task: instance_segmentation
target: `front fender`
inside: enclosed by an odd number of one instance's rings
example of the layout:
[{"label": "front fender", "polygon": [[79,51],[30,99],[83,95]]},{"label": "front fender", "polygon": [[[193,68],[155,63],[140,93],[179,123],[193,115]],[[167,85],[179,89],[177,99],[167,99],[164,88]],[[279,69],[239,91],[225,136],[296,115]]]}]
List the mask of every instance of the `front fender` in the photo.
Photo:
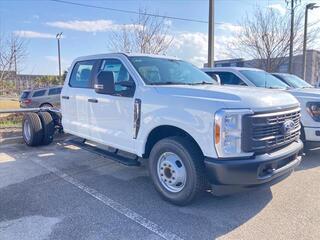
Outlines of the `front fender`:
[{"label": "front fender", "polygon": [[147,141],[148,137],[152,130],[160,126],[170,126],[175,127],[184,131],[188,133],[197,143],[200,147],[204,155],[208,157],[217,157],[214,146],[213,133],[213,129],[214,117],[212,113],[210,113],[193,109],[179,108],[173,108],[167,105],[158,106],[144,105],[141,117],[141,125],[139,133],[137,139],[136,145],[137,151],[137,155],[141,156],[144,154]]}]

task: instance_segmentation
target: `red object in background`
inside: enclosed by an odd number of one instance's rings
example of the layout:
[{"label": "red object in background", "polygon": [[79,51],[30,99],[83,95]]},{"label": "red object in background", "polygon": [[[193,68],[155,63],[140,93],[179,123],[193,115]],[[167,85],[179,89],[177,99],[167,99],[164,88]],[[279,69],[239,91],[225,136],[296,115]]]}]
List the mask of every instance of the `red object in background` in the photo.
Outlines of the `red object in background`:
[{"label": "red object in background", "polygon": [[32,100],[30,99],[26,99],[22,101],[24,104],[31,104]]}]

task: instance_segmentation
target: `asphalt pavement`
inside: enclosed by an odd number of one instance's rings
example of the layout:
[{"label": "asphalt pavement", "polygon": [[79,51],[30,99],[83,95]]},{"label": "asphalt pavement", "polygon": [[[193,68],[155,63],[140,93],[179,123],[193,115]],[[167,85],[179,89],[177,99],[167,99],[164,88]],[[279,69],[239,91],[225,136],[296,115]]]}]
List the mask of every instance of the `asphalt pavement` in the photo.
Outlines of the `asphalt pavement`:
[{"label": "asphalt pavement", "polygon": [[62,140],[47,146],[32,148],[22,144],[0,144],[0,240],[86,239],[217,239],[320,239],[320,150],[312,150],[304,157],[301,165],[290,177],[269,189],[264,189],[218,198],[206,193],[193,204],[183,207],[175,206],[162,200],[154,189],[144,164],[139,167],[128,167],[87,151],[67,141]]}]

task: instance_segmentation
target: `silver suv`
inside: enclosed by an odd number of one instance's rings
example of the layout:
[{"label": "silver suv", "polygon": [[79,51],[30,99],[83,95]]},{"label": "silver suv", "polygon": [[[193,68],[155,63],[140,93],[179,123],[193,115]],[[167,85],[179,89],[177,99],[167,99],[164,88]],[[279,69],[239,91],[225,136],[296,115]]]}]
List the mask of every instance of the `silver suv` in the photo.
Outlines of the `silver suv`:
[{"label": "silver suv", "polygon": [[56,107],[60,108],[60,95],[62,87],[63,86],[54,86],[50,87],[32,90],[26,90],[22,92],[19,100],[21,109],[22,108],[27,108],[48,107]]}]

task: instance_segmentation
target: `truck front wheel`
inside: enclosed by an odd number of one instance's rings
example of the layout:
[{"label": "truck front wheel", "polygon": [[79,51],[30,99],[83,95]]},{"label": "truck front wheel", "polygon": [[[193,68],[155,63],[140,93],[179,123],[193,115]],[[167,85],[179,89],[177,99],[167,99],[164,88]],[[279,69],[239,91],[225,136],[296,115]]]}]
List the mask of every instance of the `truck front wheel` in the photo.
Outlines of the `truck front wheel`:
[{"label": "truck front wheel", "polygon": [[185,205],[191,202],[199,194],[203,191],[205,184],[205,175],[203,159],[202,155],[198,149],[189,141],[182,137],[175,136],[163,139],[156,143],[150,154],[149,163],[149,171],[156,189],[164,199],[178,205]]}]

